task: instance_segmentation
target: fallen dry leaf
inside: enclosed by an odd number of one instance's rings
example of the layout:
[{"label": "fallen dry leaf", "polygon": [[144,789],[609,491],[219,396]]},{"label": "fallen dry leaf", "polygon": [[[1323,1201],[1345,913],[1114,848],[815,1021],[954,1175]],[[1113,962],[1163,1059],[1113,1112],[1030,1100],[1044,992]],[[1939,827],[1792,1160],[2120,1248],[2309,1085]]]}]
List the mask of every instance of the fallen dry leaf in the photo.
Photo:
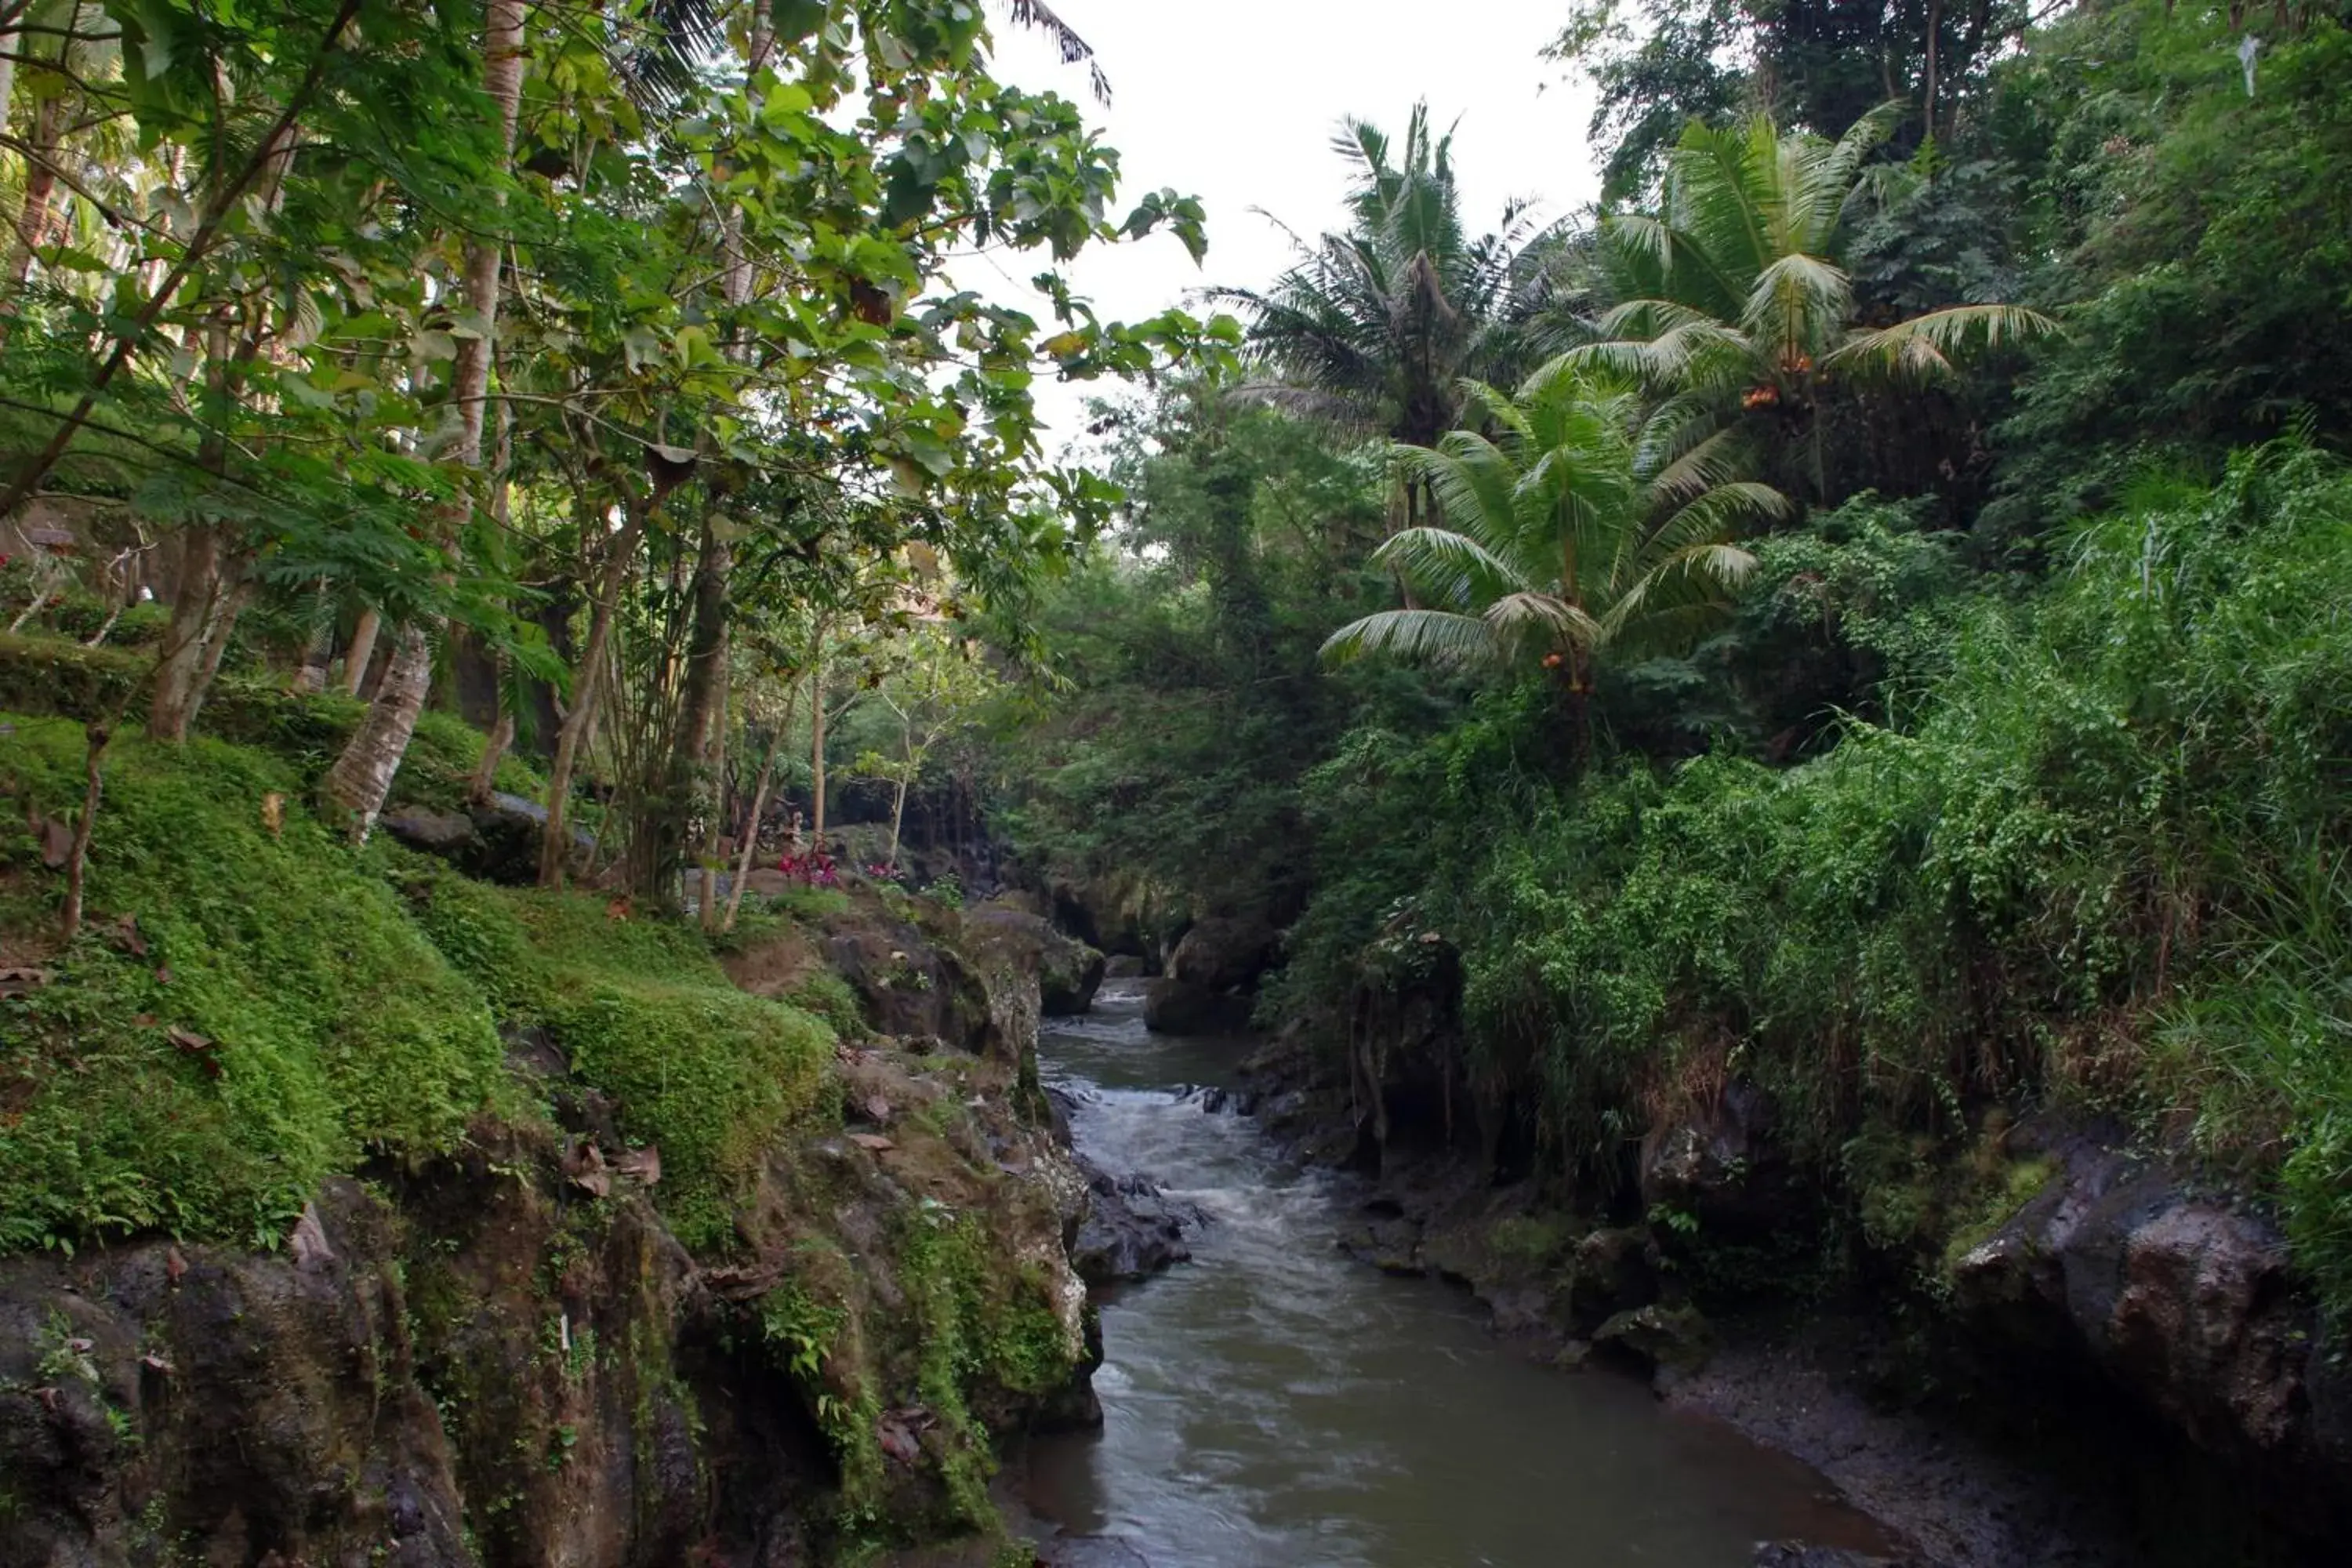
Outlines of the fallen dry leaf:
[{"label": "fallen dry leaf", "polygon": [[919,1459],[921,1452],[919,1442],[899,1414],[890,1413],[877,1419],[877,1435],[879,1446],[888,1458],[911,1466]]},{"label": "fallen dry leaf", "polygon": [[216,1041],[174,1024],[167,1028],[166,1037],[182,1053],[194,1058],[208,1078],[216,1079],[222,1076],[223,1069],[218,1058]]},{"label": "fallen dry leaf", "polygon": [[283,793],[272,791],[264,795],[261,805],[261,816],[264,826],[274,837],[281,835],[284,819],[285,796]]},{"label": "fallen dry leaf", "polygon": [[139,928],[137,915],[125,913],[114,921],[110,929],[114,937],[124,949],[135,956],[146,956],[150,948]]},{"label": "fallen dry leaf", "polygon": [[175,1370],[173,1364],[167,1356],[155,1352],[147,1352],[140,1358],[142,1364],[164,1375],[172,1375]]},{"label": "fallen dry leaf", "polygon": [[177,1248],[173,1247],[168,1249],[165,1261],[165,1269],[168,1282],[175,1287],[188,1271],[190,1266]]},{"label": "fallen dry leaf", "polygon": [[306,1204],[293,1228],[289,1239],[289,1247],[298,1268],[333,1261],[334,1256],[318,1216],[315,1205]]},{"label": "fallen dry leaf", "polygon": [[563,1161],[563,1171],[573,1184],[599,1198],[609,1195],[613,1178],[601,1152],[593,1142],[584,1141],[566,1152]]},{"label": "fallen dry leaf", "polygon": [[896,1148],[892,1139],[877,1134],[854,1132],[848,1135],[850,1142],[864,1149],[877,1152],[886,1152]]},{"label": "fallen dry leaf", "polygon": [[617,1173],[634,1178],[643,1184],[649,1186],[659,1184],[662,1174],[661,1158],[657,1146],[650,1146],[626,1151],[613,1161],[612,1169]]},{"label": "fallen dry leaf", "polygon": [[42,859],[47,868],[53,870],[63,868],[70,858],[74,835],[71,827],[64,819],[53,816],[43,817],[39,826]]},{"label": "fallen dry leaf", "polygon": [[48,985],[54,978],[53,972],[37,967],[17,966],[0,969],[0,997],[26,995],[37,989]]}]

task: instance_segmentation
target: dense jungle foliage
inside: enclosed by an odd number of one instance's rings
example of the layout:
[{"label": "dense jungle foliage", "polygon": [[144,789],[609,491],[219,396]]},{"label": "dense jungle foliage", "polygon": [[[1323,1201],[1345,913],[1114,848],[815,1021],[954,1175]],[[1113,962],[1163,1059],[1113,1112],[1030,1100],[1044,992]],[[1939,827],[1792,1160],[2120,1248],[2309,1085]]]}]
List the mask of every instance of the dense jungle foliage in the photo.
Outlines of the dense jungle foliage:
[{"label": "dense jungle foliage", "polygon": [[[434,1147],[496,1089],[490,1014],[601,1037],[613,1009],[703,1020],[610,1046],[678,1154],[680,1219],[715,1233],[752,1123],[792,1113],[810,1041],[717,994],[696,946],[562,956],[583,942],[563,885],[727,928],[753,870],[931,885],[944,900],[1007,877],[1115,906],[1150,941],[1254,916],[1286,934],[1260,1015],[1338,1053],[1364,998],[1459,982],[1448,1077],[1501,1156],[1586,1193],[1622,1189],[1633,1145],[1658,1116],[1732,1078],[1768,1086],[1800,1150],[1899,1243],[1895,1188],[1923,1140],[1965,1139],[1990,1106],[2097,1111],[2273,1194],[2311,1276],[2352,1304],[2352,1045],[2344,975],[2352,420],[2352,29],[2340,7],[1575,0],[1549,56],[1597,89],[1601,203],[1542,224],[1465,212],[1446,106],[1367,105],[1337,144],[1344,216],[1275,279],[1216,279],[1213,314],[1104,321],[1064,267],[1087,247],[1143,240],[1203,255],[1205,214],[1172,189],[1118,202],[1117,160],[1076,102],[994,73],[991,26],[1041,28],[1105,95],[1070,25],[1034,0],[0,0],[0,572],[23,843],[1,890],[15,970],[86,963],[89,987],[17,999],[131,1029],[151,983],[91,931],[125,889],[185,909],[177,942],[226,951],[235,901],[360,910],[339,978],[295,952],[266,976],[184,969],[205,1016],[282,1046],[282,1072],[223,1100],[201,1052],[140,1049],[127,1076],[78,1110],[44,1077],[43,1028],[12,1027],[0,1238],[266,1229],[357,1150]],[[337,841],[365,841],[389,800],[438,812],[530,796],[546,816],[536,877],[548,900],[473,899]],[[315,804],[260,830],[207,816],[205,733],[266,742],[285,770],[241,783]],[[1148,382],[1098,408],[1092,448],[1045,452],[1033,394],[1043,377]],[[967,286],[976,250],[1039,267],[1035,314]],[[403,1002],[431,994],[471,1021],[388,1052]],[[250,861],[216,889],[187,884],[165,842]]]},{"label": "dense jungle foliage", "polygon": [[2107,1117],[2268,1192],[2326,1300],[2352,1306],[2352,474],[2342,466],[2352,296],[2352,29],[2329,5],[2246,11],[2148,4],[1862,7],[1600,0],[1576,8],[1553,53],[1598,83],[1606,200],[1536,234],[1477,235],[1442,137],[1351,138],[1349,227],[1310,243],[1273,288],[1231,293],[1249,326],[1247,363],[1105,410],[1121,524],[1039,610],[1055,690],[997,731],[1001,827],[1042,875],[1139,908],[1162,940],[1206,914],[1261,914],[1288,932],[1260,1020],[1307,1029],[1338,1063],[1364,999],[1460,986],[1449,1077],[1470,1089],[1486,1148],[1575,1192],[1622,1200],[1643,1131],[1737,1077],[1769,1089],[1795,1145],[1885,1248],[1941,1245],[1909,1194],[1935,1149],[1964,1144],[1992,1108]]}]

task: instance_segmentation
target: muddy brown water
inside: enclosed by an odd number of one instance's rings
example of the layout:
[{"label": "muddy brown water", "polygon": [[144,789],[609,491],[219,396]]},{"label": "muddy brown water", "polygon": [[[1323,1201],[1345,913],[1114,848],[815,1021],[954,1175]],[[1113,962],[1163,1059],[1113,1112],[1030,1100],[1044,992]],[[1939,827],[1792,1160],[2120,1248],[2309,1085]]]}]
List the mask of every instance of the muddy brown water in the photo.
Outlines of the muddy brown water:
[{"label": "muddy brown water", "polygon": [[1361,1198],[1343,1178],[1286,1163],[1250,1119],[1204,1111],[1194,1088],[1228,1082],[1244,1046],[1148,1035],[1140,1022],[1140,983],[1112,981],[1087,1016],[1047,1021],[1040,1053],[1046,1079],[1078,1098],[1072,1131],[1081,1151],[1114,1173],[1140,1173],[1214,1216],[1192,1241],[1194,1261],[1102,1301],[1106,1361],[1094,1380],[1106,1414],[1100,1433],[1044,1442],[1028,1458],[1029,1506],[1072,1534],[1098,1533],[1126,1541],[1157,1568],[1743,1568],[1766,1539],[1883,1550],[1883,1535],[1807,1468],[1711,1422],[1666,1411],[1634,1378],[1600,1371],[1568,1375],[1528,1364],[1488,1334],[1476,1302],[1443,1283],[1391,1279],[1341,1257],[1335,1244]]}]

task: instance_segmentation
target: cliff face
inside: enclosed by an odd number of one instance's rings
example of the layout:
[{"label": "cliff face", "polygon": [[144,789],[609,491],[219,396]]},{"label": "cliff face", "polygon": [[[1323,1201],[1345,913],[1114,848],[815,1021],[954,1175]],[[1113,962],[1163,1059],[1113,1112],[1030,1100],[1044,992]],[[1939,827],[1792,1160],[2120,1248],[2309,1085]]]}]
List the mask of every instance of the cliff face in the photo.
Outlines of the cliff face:
[{"label": "cliff face", "polygon": [[557,1035],[538,1026],[509,1029],[509,1068],[548,1117],[481,1118],[453,1155],[376,1162],[326,1182],[270,1250],[155,1240],[0,1261],[0,1562],[47,1568],[217,1563],[667,1568],[688,1563],[778,1564],[995,1531],[985,1488],[994,1443],[1014,1431],[1092,1417],[1085,1296],[1066,1254],[1086,1202],[1085,1184],[1034,1110],[1035,951],[945,911],[893,909],[863,893],[847,908],[772,931],[730,961],[747,989],[832,974],[801,961],[829,947],[898,956],[832,986],[884,1032],[839,1047],[817,1113],[752,1152],[755,1174],[732,1200],[732,1239],[690,1250],[663,1217],[659,1153],[623,1136],[630,1106],[577,1076]]}]

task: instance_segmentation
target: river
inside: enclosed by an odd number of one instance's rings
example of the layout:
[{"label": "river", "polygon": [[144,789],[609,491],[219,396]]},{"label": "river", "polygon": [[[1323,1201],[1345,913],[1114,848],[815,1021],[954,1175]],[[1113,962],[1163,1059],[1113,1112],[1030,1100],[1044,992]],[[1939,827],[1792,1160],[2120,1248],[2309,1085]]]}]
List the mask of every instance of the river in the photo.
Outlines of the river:
[{"label": "river", "polygon": [[1118,1537],[1159,1568],[1745,1568],[1759,1541],[1790,1539],[1867,1550],[1884,1543],[1867,1520],[1834,1501],[1813,1472],[1712,1422],[1666,1411],[1636,1379],[1607,1371],[1564,1374],[1533,1367],[1495,1341],[1468,1294],[1436,1282],[1391,1279],[1341,1257],[1335,1245],[1355,1205],[1347,1178],[1287,1163],[1248,1118],[1204,1112],[1191,1088],[1231,1081],[1240,1046],[1152,1036],[1140,1024],[1140,983],[1111,981],[1087,1016],[1047,1020],[1040,1052],[1045,1079],[1077,1099],[1072,1133],[1080,1151],[1114,1173],[1140,1173],[1213,1216],[1192,1240],[1194,1261],[1101,1300],[1106,1361],[1094,1380],[1106,1416],[1101,1432],[1041,1443],[1029,1458],[1030,1506],[1070,1532]]}]

